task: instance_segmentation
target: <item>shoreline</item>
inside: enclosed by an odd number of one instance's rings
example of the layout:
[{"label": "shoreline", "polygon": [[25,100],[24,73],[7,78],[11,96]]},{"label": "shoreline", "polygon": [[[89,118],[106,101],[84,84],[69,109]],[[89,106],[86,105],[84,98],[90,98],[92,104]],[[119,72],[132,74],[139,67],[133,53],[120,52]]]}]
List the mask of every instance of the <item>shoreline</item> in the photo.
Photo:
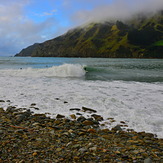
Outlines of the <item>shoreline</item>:
[{"label": "shoreline", "polygon": [[0,139],[2,143],[0,143],[0,162],[32,162],[81,162],[146,162],[144,163],[156,162],[161,163],[163,160],[163,138],[157,138],[153,133],[138,132],[131,130],[124,131],[120,125],[118,125],[111,129],[102,129],[100,123],[103,119],[103,117],[97,114],[95,110],[83,107],[83,111],[92,114],[91,118],[87,118],[82,115],[77,116],[72,112],[70,120],[63,115],[59,114],[54,118],[47,117],[46,114],[34,114],[28,109],[23,109],[10,106],[5,110],[0,107]]}]

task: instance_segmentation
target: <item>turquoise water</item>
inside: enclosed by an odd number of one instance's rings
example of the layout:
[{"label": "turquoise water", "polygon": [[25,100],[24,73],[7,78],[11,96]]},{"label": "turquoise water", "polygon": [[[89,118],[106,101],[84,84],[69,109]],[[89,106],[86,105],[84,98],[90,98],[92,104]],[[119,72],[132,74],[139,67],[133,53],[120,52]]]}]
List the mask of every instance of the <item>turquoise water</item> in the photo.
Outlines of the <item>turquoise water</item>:
[{"label": "turquoise water", "polygon": [[163,60],[159,59],[120,59],[98,58],[41,58],[21,57],[0,57],[0,69],[24,69],[31,68],[36,69],[49,68],[54,66],[56,67],[65,64],[78,64],[84,67],[86,71],[85,78],[83,79],[88,80],[101,80],[105,81],[112,80],[135,81],[144,82],[163,82]]}]

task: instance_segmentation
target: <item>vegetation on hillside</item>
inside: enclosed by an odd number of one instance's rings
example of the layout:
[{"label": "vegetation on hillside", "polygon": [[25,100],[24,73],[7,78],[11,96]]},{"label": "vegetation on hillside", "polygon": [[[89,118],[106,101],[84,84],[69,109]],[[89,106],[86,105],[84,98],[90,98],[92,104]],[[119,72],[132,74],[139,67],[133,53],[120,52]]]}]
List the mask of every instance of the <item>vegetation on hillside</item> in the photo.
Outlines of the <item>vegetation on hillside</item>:
[{"label": "vegetation on hillside", "polygon": [[43,43],[33,45],[24,49],[19,53],[15,56],[21,56],[44,57],[100,57],[123,58],[163,58],[163,12],[160,12],[155,15],[151,17],[144,16],[140,16],[126,22],[118,21],[110,23],[111,22],[99,23],[92,23],[84,27],[79,27],[69,31],[65,34],[56,38],[47,41]]}]

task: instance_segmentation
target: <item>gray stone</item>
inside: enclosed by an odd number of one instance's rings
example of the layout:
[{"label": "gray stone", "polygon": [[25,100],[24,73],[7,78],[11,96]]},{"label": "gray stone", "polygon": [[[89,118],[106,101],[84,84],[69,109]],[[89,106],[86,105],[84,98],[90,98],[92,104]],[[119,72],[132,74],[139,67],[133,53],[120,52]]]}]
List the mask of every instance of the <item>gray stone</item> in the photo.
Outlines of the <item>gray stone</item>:
[{"label": "gray stone", "polygon": [[81,116],[77,118],[78,123],[79,122],[82,122],[86,120],[87,119],[83,116]]},{"label": "gray stone", "polygon": [[84,148],[80,148],[79,151],[79,152],[83,153],[87,151],[87,149],[83,147]]},{"label": "gray stone", "polygon": [[0,134],[3,134],[5,132],[2,130],[0,130]]},{"label": "gray stone", "polygon": [[97,151],[97,147],[96,146],[88,149],[91,151]]},{"label": "gray stone", "polygon": [[33,126],[39,126],[41,124],[37,122],[36,122],[31,125]]},{"label": "gray stone", "polygon": [[113,130],[118,131],[122,131],[122,129],[120,125],[116,125],[113,129]]},{"label": "gray stone", "polygon": [[71,108],[70,111],[80,111],[82,109],[76,108]]},{"label": "gray stone", "polygon": [[85,107],[82,107],[82,109],[85,113],[87,111],[96,113],[97,111],[93,109]]},{"label": "gray stone", "polygon": [[7,107],[6,111],[9,112],[14,112],[16,108],[15,106],[10,106],[8,107]]},{"label": "gray stone", "polygon": [[35,106],[37,104],[33,103],[32,102],[31,106]]},{"label": "gray stone", "polygon": [[152,160],[149,158],[148,158],[144,160],[144,163],[152,163]]},{"label": "gray stone", "polygon": [[90,115],[97,121],[102,121],[103,119],[103,117],[99,115],[95,114]]},{"label": "gray stone", "polygon": [[24,132],[24,130],[20,129],[17,130],[16,129],[14,133],[17,134],[23,134]]},{"label": "gray stone", "polygon": [[57,114],[56,118],[60,119],[61,118],[65,118],[65,116],[60,114]]}]

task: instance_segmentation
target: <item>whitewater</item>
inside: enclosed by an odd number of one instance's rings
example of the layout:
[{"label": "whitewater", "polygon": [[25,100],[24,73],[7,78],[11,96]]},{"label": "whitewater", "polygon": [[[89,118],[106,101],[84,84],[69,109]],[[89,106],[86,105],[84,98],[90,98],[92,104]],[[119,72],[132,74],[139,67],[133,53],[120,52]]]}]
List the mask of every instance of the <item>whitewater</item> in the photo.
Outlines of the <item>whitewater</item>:
[{"label": "whitewater", "polygon": [[[163,137],[163,60],[147,60],[125,59],[94,59],[90,58],[86,59],[64,58],[26,58],[0,57],[0,100],[4,100],[6,102],[0,102],[0,107],[6,108],[9,106],[14,106],[22,108],[28,108],[37,113],[48,113],[49,116],[55,116],[59,113],[68,116],[76,112],[69,111],[72,108],[81,108],[84,106],[98,111],[96,112],[104,117],[107,127],[112,127],[120,123],[120,121],[125,121],[130,128],[139,131],[151,132],[155,134],[159,137]],[[117,121],[110,125],[107,121],[107,118],[113,118]],[[38,110],[31,108],[31,103],[35,103]],[[88,116],[90,115],[83,112],[82,112],[83,115]]]}]

